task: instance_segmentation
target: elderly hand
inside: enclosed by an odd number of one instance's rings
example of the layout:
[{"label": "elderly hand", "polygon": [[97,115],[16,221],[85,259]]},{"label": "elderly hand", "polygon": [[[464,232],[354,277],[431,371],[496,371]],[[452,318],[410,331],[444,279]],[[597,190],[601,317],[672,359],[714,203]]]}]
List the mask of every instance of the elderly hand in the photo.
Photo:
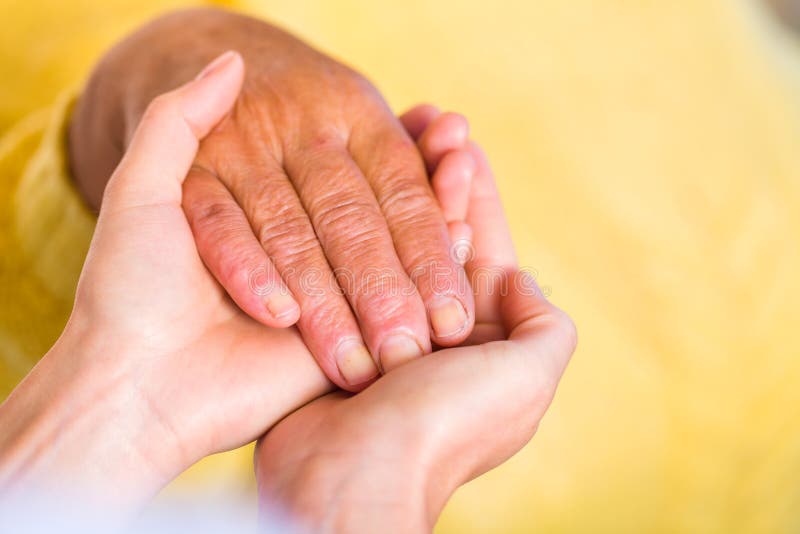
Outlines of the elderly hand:
[{"label": "elderly hand", "polygon": [[[575,347],[576,337],[572,321],[542,296],[530,275],[516,271],[516,261],[492,177],[482,152],[473,144],[471,148],[478,165],[469,202],[468,221],[474,232],[476,254],[466,267],[476,286],[476,317],[480,325],[470,342],[480,344],[442,350],[393,372],[354,397],[336,392],[313,402],[284,419],[262,439],[256,453],[256,471],[267,524],[273,520],[268,514],[282,505],[299,523],[300,531],[327,532],[429,532],[448,498],[458,486],[507,460],[533,436]],[[446,206],[464,205],[450,179],[440,182],[441,191],[449,191],[439,199]]]},{"label": "elderly hand", "polygon": [[[187,76],[186,68],[226,48],[241,50],[249,68],[242,95],[231,112],[203,142],[184,186],[184,206],[204,263],[241,308],[264,325],[276,326],[296,324],[325,374],[338,386],[351,390],[363,389],[377,374],[430,351],[432,341],[443,346],[458,344],[470,334],[474,320],[474,302],[463,268],[453,256],[447,224],[431,190],[419,151],[373,86],[360,75],[265,22],[214,9],[178,12],[157,20],[116,47],[99,65],[79,106],[71,133],[73,164],[80,185],[96,203],[100,184],[120,152],[109,139],[108,130],[117,131],[116,145],[125,146],[148,100]],[[434,137],[425,137],[419,143],[431,167],[438,164],[444,153]],[[449,114],[447,130],[462,143],[467,137],[466,123],[458,116]]]}]

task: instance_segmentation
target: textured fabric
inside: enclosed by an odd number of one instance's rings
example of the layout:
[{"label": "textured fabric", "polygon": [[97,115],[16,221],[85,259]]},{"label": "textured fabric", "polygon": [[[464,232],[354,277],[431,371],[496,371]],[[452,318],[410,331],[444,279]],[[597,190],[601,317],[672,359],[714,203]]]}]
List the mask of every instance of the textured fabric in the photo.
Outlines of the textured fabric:
[{"label": "textured fabric", "polygon": [[75,286],[88,246],[95,220],[67,177],[64,144],[65,119],[72,105],[67,92],[51,110],[32,115],[4,136],[0,152],[0,164],[4,177],[0,193],[3,205],[2,233],[0,239],[2,269],[0,273],[0,303],[0,356],[0,378],[4,396],[49,347],[61,331],[72,304]]},{"label": "textured fabric", "polygon": [[[273,2],[251,1],[234,6],[280,23],[371,77],[398,110],[423,100],[465,113],[495,165],[522,263],[536,270],[540,282],[577,321],[581,341],[555,402],[531,445],[513,460],[458,492],[442,517],[441,532],[620,531],[797,532],[800,528],[800,338],[797,334],[800,260],[800,71],[797,42],[770,18],[757,0],[694,0],[623,2],[616,0],[540,0],[536,2],[429,1],[377,2],[304,0]],[[98,4],[61,0],[12,1],[0,38],[0,273],[0,384],[6,394],[55,339],[68,313],[79,267],[93,223],[70,184],[64,163],[63,124],[73,88],[112,40],[173,3],[112,0]],[[252,490],[251,448],[202,461],[167,491],[171,498]]]}]

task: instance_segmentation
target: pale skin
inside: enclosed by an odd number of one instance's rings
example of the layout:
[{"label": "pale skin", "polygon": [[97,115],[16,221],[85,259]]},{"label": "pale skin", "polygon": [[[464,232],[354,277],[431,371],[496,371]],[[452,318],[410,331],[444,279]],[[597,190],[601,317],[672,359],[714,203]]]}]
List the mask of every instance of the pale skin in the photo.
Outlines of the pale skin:
[{"label": "pale skin", "polygon": [[[0,484],[7,493],[42,487],[93,503],[103,502],[123,516],[137,509],[174,476],[205,455],[253,440],[291,411],[330,390],[330,386],[295,329],[272,329],[255,322],[232,304],[202,262],[182,205],[182,186],[202,139],[220,122],[236,100],[244,74],[242,58],[236,53],[223,56],[196,80],[155,100],[145,113],[125,156],[108,184],[96,231],[78,288],[73,314],[60,340],[0,408]],[[394,501],[397,527],[410,531],[426,530],[457,485],[504,460],[530,438],[551,399],[576,340],[570,319],[546,301],[517,268],[491,174],[482,153],[472,144],[464,146],[477,164],[468,199],[451,194],[440,197],[443,210],[457,217],[465,205],[477,252],[466,270],[492,265],[512,275],[508,295],[489,294],[490,283],[476,285],[476,316],[481,325],[469,340],[482,345],[444,350],[399,368],[356,397],[325,396],[294,413],[265,435],[257,459],[261,494],[296,512],[306,522],[327,530],[373,531],[378,505]],[[432,133],[437,111],[420,107],[402,118],[411,135]],[[463,173],[446,173],[434,163],[434,190],[453,193]],[[376,494],[375,506],[351,485],[359,482],[397,488],[396,495]],[[337,507],[330,506],[333,490],[339,497]],[[295,447],[299,434],[304,434],[305,446]]]},{"label": "pale skin", "polygon": [[[184,185],[183,204],[203,262],[240,308],[263,325],[281,327],[295,324],[323,371],[337,386],[354,392],[364,388],[379,374],[432,351],[432,343],[447,347],[461,343],[471,332],[475,319],[473,295],[463,268],[451,255],[452,230],[438,205],[425,171],[440,162],[448,145],[463,145],[469,133],[465,118],[453,113],[438,117],[438,134],[425,135],[416,145],[373,86],[364,77],[269,24],[229,12],[208,9],[179,12],[154,20],[111,50],[98,65],[77,108],[70,133],[72,168],[80,188],[91,205],[98,206],[107,177],[119,160],[148,102],[156,95],[174,87],[227,47],[241,52],[249,67],[243,90],[230,114],[203,142]],[[468,153],[450,156],[447,165],[472,166]]]}]

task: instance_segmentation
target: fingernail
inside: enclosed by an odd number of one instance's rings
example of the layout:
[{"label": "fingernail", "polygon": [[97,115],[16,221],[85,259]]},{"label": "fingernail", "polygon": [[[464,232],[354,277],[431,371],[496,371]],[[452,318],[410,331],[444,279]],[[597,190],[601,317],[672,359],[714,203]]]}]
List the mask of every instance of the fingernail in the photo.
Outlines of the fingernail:
[{"label": "fingernail", "polygon": [[267,296],[266,304],[268,311],[272,314],[274,318],[279,319],[290,316],[298,311],[299,307],[291,295],[284,291],[277,290]]},{"label": "fingernail", "polygon": [[231,60],[237,53],[231,50],[222,54],[212,61],[196,76],[195,80],[199,80],[209,76],[214,72],[221,68]]},{"label": "fingernail", "polygon": [[461,332],[467,327],[468,319],[466,311],[460,301],[452,297],[440,297],[430,303],[428,307],[432,329],[437,337],[444,338],[453,336]]},{"label": "fingernail", "polygon": [[356,385],[364,383],[378,375],[379,371],[369,352],[363,344],[357,341],[351,340],[347,340],[341,343],[336,353],[336,359],[338,368],[345,381],[350,385]]},{"label": "fingernail", "polygon": [[422,356],[423,352],[418,341],[411,336],[406,334],[394,334],[386,339],[382,344],[379,353],[381,365],[384,373],[389,371],[411,360]]}]

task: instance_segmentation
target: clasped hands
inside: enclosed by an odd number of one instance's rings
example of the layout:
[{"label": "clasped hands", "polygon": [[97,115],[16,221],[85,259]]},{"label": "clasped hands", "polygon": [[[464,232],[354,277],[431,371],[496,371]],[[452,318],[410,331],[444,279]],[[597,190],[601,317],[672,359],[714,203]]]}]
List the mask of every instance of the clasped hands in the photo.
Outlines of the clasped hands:
[{"label": "clasped hands", "polygon": [[[217,25],[228,16],[263,37],[260,48],[232,40],[243,53],[224,53],[186,84],[147,101],[116,99],[120,141],[124,154],[104,189],[97,227],[77,290],[75,307],[62,337],[0,409],[0,484],[9,491],[41,487],[69,494],[75,492],[121,515],[136,510],[169,481],[202,457],[260,439],[255,458],[260,497],[315,530],[370,532],[388,524],[393,531],[428,531],[456,487],[504,461],[531,439],[575,346],[575,329],[567,316],[543,298],[531,277],[519,270],[493,178],[482,150],[468,140],[465,119],[421,105],[395,120],[376,91],[363,78],[269,25],[215,10],[173,14],[140,31],[110,54],[105,64],[137,69],[136,61],[114,61],[114,55],[132,54],[137,38],[151,39],[191,16],[197,24]],[[88,100],[105,82],[97,74],[77,111],[71,140],[77,178],[88,199],[114,153],[94,160],[75,145],[77,137],[91,147],[102,115]],[[469,243],[467,258],[453,253],[453,243]],[[255,55],[267,49],[278,59],[260,63]]]}]

